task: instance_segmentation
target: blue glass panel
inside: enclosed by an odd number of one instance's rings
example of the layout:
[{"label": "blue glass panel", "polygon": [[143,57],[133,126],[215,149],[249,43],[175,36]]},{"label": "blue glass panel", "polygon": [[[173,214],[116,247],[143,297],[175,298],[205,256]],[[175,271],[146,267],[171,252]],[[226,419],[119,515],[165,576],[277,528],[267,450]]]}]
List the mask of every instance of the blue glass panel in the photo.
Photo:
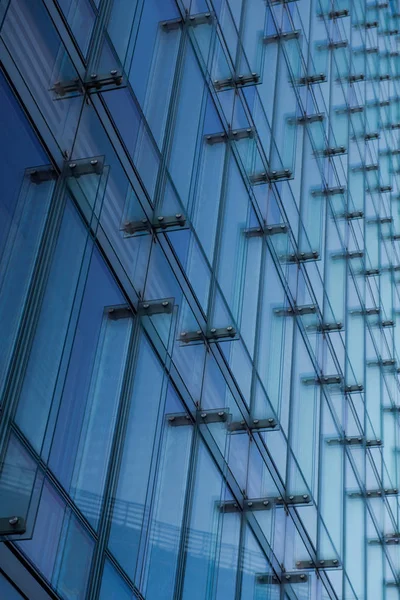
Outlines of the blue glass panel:
[{"label": "blue glass panel", "polygon": [[119,403],[122,380],[125,370],[127,353],[133,321],[132,315],[114,319],[109,311],[109,307],[124,305],[125,301],[97,249],[93,255],[83,298],[62,399],[50,457],[51,467],[94,527],[96,528],[102,502],[102,497]]},{"label": "blue glass panel", "polygon": [[65,211],[44,297],[31,352],[16,414],[16,422],[39,453],[45,432],[63,350],[64,342],[86,245],[87,235],[80,217],[72,203],[68,202]]},{"label": "blue glass panel", "polygon": [[142,524],[146,505],[147,489],[155,440],[163,380],[163,370],[147,340],[143,336],[140,341],[140,347],[137,362],[134,386],[131,398],[130,409],[126,430],[123,454],[119,474],[118,485],[113,502],[114,506],[109,541],[109,548],[131,578],[134,578],[137,557],[141,535]]},{"label": "blue glass panel", "polygon": [[111,562],[107,559],[105,563],[102,579],[101,589],[100,593],[99,600],[131,600],[132,596],[132,591],[124,580],[114,567]]},{"label": "blue glass panel", "polygon": [[23,596],[19,594],[15,587],[8,581],[8,579],[0,573],[0,593],[1,597],[5,600],[23,600]]}]

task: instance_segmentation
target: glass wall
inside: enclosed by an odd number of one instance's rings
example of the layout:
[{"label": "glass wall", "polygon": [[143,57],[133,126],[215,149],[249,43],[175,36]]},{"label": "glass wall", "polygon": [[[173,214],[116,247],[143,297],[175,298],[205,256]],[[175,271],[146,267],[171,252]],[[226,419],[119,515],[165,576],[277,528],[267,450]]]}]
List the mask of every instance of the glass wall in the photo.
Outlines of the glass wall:
[{"label": "glass wall", "polygon": [[[297,600],[394,600],[400,598],[398,477],[400,393],[399,332],[400,213],[398,9],[393,2],[303,0],[0,0],[0,542],[8,542],[44,585],[62,600]],[[17,588],[0,574],[0,590],[7,599],[19,598]]]}]

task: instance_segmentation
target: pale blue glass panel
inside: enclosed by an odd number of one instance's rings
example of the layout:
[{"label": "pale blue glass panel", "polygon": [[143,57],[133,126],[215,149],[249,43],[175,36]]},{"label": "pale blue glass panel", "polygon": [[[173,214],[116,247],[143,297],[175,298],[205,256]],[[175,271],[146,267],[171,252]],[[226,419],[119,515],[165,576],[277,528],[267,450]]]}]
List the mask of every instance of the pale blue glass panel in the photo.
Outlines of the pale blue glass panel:
[{"label": "pale blue glass panel", "polygon": [[16,414],[16,421],[18,425],[31,442],[37,451],[40,451],[55,387],[66,334],[87,241],[85,229],[80,217],[72,203],[68,202],[65,211],[49,275],[34,339]]},{"label": "pale blue glass panel", "polygon": [[23,600],[23,596],[19,594],[15,587],[10,583],[8,579],[0,572],[0,593],[1,597],[5,600]]},{"label": "pale blue glass panel", "polygon": [[[29,89],[53,134],[64,151],[70,152],[83,100],[81,96],[67,99],[51,90],[56,83],[68,83],[77,79],[78,74],[62,44],[57,32],[42,2],[23,0],[12,0],[3,25],[1,35]],[[77,90],[72,95],[81,95],[81,91]]]},{"label": "pale blue glass panel", "polygon": [[133,321],[133,315],[129,313],[122,318],[113,318],[112,307],[116,305],[116,315],[120,305],[124,305],[124,298],[117,288],[97,251],[93,256],[73,346],[50,459],[50,465],[94,528],[97,527],[114,432]]},{"label": "pale blue glass panel", "polygon": [[182,520],[187,499],[186,490],[191,453],[191,446],[193,430],[192,425],[178,426],[170,425],[166,416],[157,480],[154,485],[154,503],[148,527],[148,537],[146,555],[144,592],[147,600],[169,600],[173,595],[175,579],[179,568],[179,552],[182,533]]},{"label": "pale blue glass panel", "polygon": [[109,547],[113,554],[131,578],[134,577],[143,521],[145,515],[146,497],[156,433],[164,373],[162,368],[148,341],[142,335],[137,361],[135,379],[132,394],[130,400],[130,409],[125,432],[125,439],[118,480],[118,485],[113,500],[113,509],[109,539]]},{"label": "pale blue glass panel", "polygon": [[185,557],[185,570],[183,583],[182,600],[203,600],[211,593],[213,580],[216,573],[218,559],[221,513],[219,506],[222,490],[222,478],[204,445],[200,443],[198,447],[198,453],[192,497],[190,521],[188,527]]},{"label": "pale blue glass panel", "polygon": [[102,577],[102,581],[99,600],[132,600],[132,591],[122,577],[113,566],[111,562],[107,559],[106,559]]}]

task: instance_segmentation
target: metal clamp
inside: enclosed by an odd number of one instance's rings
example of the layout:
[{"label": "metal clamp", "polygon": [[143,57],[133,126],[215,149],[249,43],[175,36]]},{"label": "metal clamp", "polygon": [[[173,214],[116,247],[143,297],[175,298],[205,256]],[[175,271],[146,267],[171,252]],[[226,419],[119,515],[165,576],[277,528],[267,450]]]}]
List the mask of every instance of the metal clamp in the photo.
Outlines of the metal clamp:
[{"label": "metal clamp", "polygon": [[145,218],[140,221],[128,221],[123,224],[122,229],[123,232],[128,235],[134,235],[141,232],[150,232],[175,227],[184,227],[186,224],[186,218],[180,213],[170,216],[158,216],[152,222]]},{"label": "metal clamp", "polygon": [[27,171],[28,176],[29,175],[31,182],[38,185],[45,182],[52,180],[56,180],[58,176],[56,170],[52,167],[45,166],[47,167],[38,167]]},{"label": "metal clamp", "polygon": [[343,328],[343,324],[342,322],[338,322],[336,323],[323,323],[317,326],[317,330],[324,333],[326,332],[330,332],[341,331]]},{"label": "metal clamp", "polygon": [[277,316],[302,316],[312,314],[317,314],[317,309],[315,305],[305,305],[303,306],[297,306],[293,308],[290,307],[286,308],[277,308],[273,310]]},{"label": "metal clamp", "polygon": [[343,18],[349,16],[349,14],[350,14],[348,9],[344,9],[342,10],[330,11],[328,15],[330,19],[332,19]]},{"label": "metal clamp", "polygon": [[100,91],[103,87],[113,85],[120,87],[123,82],[123,77],[121,73],[118,69],[112,69],[108,74],[100,75],[93,73],[89,75],[89,77],[82,82],[78,77],[64,82],[60,81],[55,82],[51,89],[55,94],[61,98],[68,94],[89,92],[93,90]]},{"label": "metal clamp", "polygon": [[254,85],[260,83],[260,75],[254,72],[248,75],[240,75],[236,77],[230,77],[225,79],[219,80],[214,80],[214,87],[216,91],[220,91],[226,89],[230,89],[239,86]]},{"label": "metal clamp", "polygon": [[306,569],[321,569],[340,568],[340,561],[337,559],[321,559],[316,561],[310,560],[296,561],[296,567],[301,570]]},{"label": "metal clamp", "polygon": [[310,85],[320,83],[322,83],[326,81],[326,76],[323,72],[318,74],[301,77],[298,81],[299,85]]},{"label": "metal clamp", "polygon": [[361,384],[351,384],[353,385],[349,385],[345,386],[345,393],[352,393],[361,392],[364,390],[364,386]]},{"label": "metal clamp", "polygon": [[329,187],[331,188],[325,187],[320,189],[316,189],[311,191],[311,195],[315,197],[316,196],[331,196],[344,194],[346,192],[346,188],[342,186],[338,186],[336,187]]},{"label": "metal clamp", "polygon": [[201,329],[194,331],[182,331],[179,336],[179,341],[186,344],[193,342],[212,341],[218,341],[221,339],[231,339],[235,338],[237,333],[235,328],[230,325],[223,328],[212,328],[208,330],[204,333]]},{"label": "metal clamp", "polygon": [[104,164],[104,156],[97,156],[87,159],[82,159],[70,161],[65,161],[63,169],[63,174],[67,177],[79,178],[81,176],[94,174],[99,175],[103,172]]},{"label": "metal clamp", "polygon": [[26,526],[25,519],[19,516],[11,516],[9,517],[4,517],[0,518],[0,536],[4,536],[16,534],[23,534],[26,530]]},{"label": "metal clamp", "polygon": [[119,320],[133,317],[133,313],[131,307],[128,305],[119,305],[113,306],[105,307],[105,311],[108,315],[111,320]]},{"label": "metal clamp", "polygon": [[350,251],[332,254],[331,257],[333,260],[342,259],[346,259],[350,260],[355,259],[359,259],[364,257],[364,251],[358,250],[356,251]]},{"label": "metal clamp", "polygon": [[200,13],[193,15],[191,15],[186,18],[186,22],[190,25],[194,27],[205,24],[210,25],[212,24],[214,19],[212,14],[210,12],[206,12],[204,13]]},{"label": "metal clamp", "polygon": [[151,316],[157,314],[171,314],[173,310],[174,302],[174,298],[167,298],[163,299],[142,301],[138,304],[137,312],[138,316]]},{"label": "metal clamp", "polygon": [[305,262],[309,261],[318,260],[320,256],[319,255],[318,251],[315,250],[310,252],[302,252],[297,254],[293,253],[288,255],[284,255],[280,256],[280,260],[284,262],[290,263]]},{"label": "metal clamp", "polygon": [[288,41],[286,40],[298,39],[300,36],[300,30],[293,30],[295,31],[285,32],[280,32],[272,35],[266,36],[263,39],[263,43],[266,44],[272,43],[281,40]]},{"label": "metal clamp", "polygon": [[167,32],[167,33],[178,29],[183,25],[183,21],[182,18],[178,18],[174,19],[168,20],[160,22],[160,27],[161,27],[163,31]]},{"label": "metal clamp", "polygon": [[271,574],[263,574],[265,573],[256,574],[256,580],[258,584],[275,584],[279,585],[304,583],[308,582],[309,578],[308,574],[302,573],[282,572],[279,577],[275,575]]},{"label": "metal clamp", "polygon": [[278,224],[274,225],[270,225],[262,227],[257,227],[249,228],[244,230],[244,235],[249,238],[254,237],[262,237],[266,235],[270,235],[283,234],[288,232],[288,226],[285,224]]},{"label": "metal clamp", "polygon": [[244,420],[231,422],[228,426],[229,432],[238,432],[250,430],[250,431],[254,430],[273,429],[277,427],[277,423],[274,418],[270,418],[260,419],[254,418],[248,423]]},{"label": "metal clamp", "polygon": [[315,377],[305,377],[301,380],[304,385],[341,385],[343,382],[343,377],[340,375],[334,375],[326,376],[323,375]]},{"label": "metal clamp", "polygon": [[337,147],[330,147],[324,150],[323,153],[324,156],[328,157],[345,154],[347,151],[345,147],[344,146],[341,146]]},{"label": "metal clamp", "polygon": [[397,488],[390,489],[392,488],[386,488],[382,490],[378,489],[379,490],[371,490],[364,492],[349,492],[348,495],[351,498],[359,498],[363,497],[372,498],[380,498],[384,496],[390,496],[399,494]]},{"label": "metal clamp", "polygon": [[220,132],[213,134],[209,134],[205,136],[205,139],[208,144],[213,145],[219,143],[225,142],[229,139],[234,141],[238,141],[242,139],[251,139],[255,137],[255,132],[253,128],[241,128],[243,129],[230,130],[227,135],[225,132]]}]

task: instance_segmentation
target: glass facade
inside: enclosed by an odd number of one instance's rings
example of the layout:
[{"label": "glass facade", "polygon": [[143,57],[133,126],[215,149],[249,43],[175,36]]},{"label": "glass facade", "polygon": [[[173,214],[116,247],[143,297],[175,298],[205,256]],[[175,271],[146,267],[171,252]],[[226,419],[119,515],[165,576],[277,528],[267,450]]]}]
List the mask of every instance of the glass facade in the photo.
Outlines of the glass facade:
[{"label": "glass facade", "polygon": [[0,0],[0,596],[6,600],[131,600],[395,600],[400,598],[399,430],[400,402],[400,6],[392,0]]}]

